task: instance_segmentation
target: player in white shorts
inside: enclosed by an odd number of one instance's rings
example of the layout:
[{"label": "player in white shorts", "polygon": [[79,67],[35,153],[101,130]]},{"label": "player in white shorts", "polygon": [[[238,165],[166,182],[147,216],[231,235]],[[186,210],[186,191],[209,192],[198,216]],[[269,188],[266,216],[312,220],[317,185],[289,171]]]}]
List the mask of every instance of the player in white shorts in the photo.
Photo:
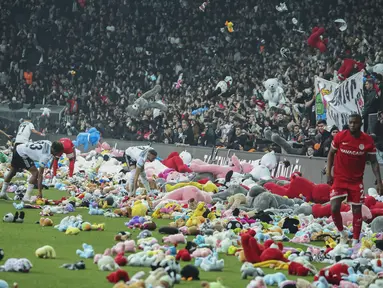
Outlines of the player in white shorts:
[{"label": "player in white shorts", "polygon": [[[42,198],[42,182],[45,169],[54,156],[62,155],[64,149],[63,144],[57,141],[53,143],[47,140],[41,140],[34,142],[29,142],[25,144],[20,144],[15,147],[11,163],[11,167],[4,180],[1,192],[0,193],[0,199],[11,200],[7,195],[6,192],[10,182],[19,170],[27,169],[31,174],[31,175],[25,196],[24,195],[23,201],[29,201],[36,181],[37,179],[38,189],[38,197]],[[35,165],[34,161],[39,162],[39,171]]]},{"label": "player in white shorts", "polygon": [[15,146],[17,146],[19,144],[23,144],[29,142],[29,141],[31,134],[32,133],[37,134],[41,136],[45,136],[44,134],[36,130],[33,124],[30,120],[26,120],[26,118],[19,126],[17,134],[15,140]]},{"label": "player in white shorts", "polygon": [[134,174],[133,186],[131,192],[130,190],[130,195],[135,195],[138,184],[138,178],[140,177],[143,184],[145,188],[147,193],[150,194],[151,191],[148,179],[147,179],[144,166],[146,161],[152,162],[156,159],[157,155],[157,153],[154,149],[150,148],[148,149],[143,151],[137,161],[136,166],[136,170]]}]

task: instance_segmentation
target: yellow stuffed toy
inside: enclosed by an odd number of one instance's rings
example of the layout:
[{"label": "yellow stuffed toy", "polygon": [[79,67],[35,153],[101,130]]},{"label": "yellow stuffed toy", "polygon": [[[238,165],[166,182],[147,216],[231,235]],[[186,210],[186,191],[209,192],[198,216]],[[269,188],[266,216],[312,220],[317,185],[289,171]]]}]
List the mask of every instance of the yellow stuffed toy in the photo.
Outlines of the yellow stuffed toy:
[{"label": "yellow stuffed toy", "polygon": [[79,228],[72,227],[68,227],[65,233],[67,235],[76,235],[80,233],[80,232]]},{"label": "yellow stuffed toy", "polygon": [[146,205],[143,204],[141,200],[136,200],[138,201],[135,201],[133,206],[132,209],[132,216],[142,216],[142,217],[146,215],[148,209]]},{"label": "yellow stuffed toy", "polygon": [[226,21],[225,23],[225,27],[226,26],[229,33],[231,33],[235,30],[233,28],[234,24],[230,21]]},{"label": "yellow stuffed toy", "polygon": [[35,253],[36,257],[41,258],[48,259],[48,258],[52,259],[56,258],[56,253],[53,247],[48,245],[41,247],[36,250]]},{"label": "yellow stuffed toy", "polygon": [[213,182],[209,181],[203,185],[202,188],[203,191],[213,193],[218,193],[218,188]]},{"label": "yellow stuffed toy", "polygon": [[161,217],[160,209],[159,208],[157,209],[152,213],[151,217],[155,219],[160,219]]},{"label": "yellow stuffed toy", "polygon": [[205,222],[205,218],[201,216],[199,216],[193,217],[193,216],[189,218],[185,224],[185,226],[189,227],[194,226],[200,227],[199,226],[199,225]]},{"label": "yellow stuffed toy", "polygon": [[197,207],[193,213],[191,217],[193,217],[202,216],[206,210],[205,205],[205,203],[203,202],[199,202],[197,206]]}]

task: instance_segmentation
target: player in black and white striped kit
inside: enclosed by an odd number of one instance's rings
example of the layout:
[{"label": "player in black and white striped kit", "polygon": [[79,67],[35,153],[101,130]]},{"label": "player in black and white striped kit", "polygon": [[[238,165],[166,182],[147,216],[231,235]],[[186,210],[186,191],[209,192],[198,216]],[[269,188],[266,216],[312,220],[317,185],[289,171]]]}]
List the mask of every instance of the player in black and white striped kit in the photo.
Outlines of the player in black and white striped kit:
[{"label": "player in black and white striped kit", "polygon": [[15,140],[15,146],[17,146],[19,144],[23,144],[29,142],[29,141],[31,134],[32,133],[37,134],[41,136],[45,136],[46,135],[36,130],[33,124],[30,120],[26,119],[24,119],[22,123],[19,126],[17,134]]},{"label": "player in black and white striped kit", "polygon": [[[52,158],[61,155],[64,149],[62,142],[57,141],[53,143],[47,140],[40,140],[42,141],[30,142],[23,144],[19,144],[15,147],[11,163],[11,167],[4,180],[1,192],[0,193],[0,199],[11,200],[7,195],[6,192],[10,182],[19,170],[27,169],[32,174],[30,178],[26,193],[23,199],[23,201],[29,202],[34,185],[37,179],[39,193],[38,196],[42,199],[42,182],[45,169]],[[35,165],[34,161],[39,162],[40,169],[38,170]]]}]

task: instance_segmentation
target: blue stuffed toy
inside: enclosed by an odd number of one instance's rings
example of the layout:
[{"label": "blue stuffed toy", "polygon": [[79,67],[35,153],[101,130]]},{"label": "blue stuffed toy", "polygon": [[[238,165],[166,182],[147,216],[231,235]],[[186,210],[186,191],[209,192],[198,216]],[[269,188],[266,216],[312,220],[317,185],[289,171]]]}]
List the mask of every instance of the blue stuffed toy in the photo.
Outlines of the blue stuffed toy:
[{"label": "blue stuffed toy", "polygon": [[100,139],[100,133],[97,129],[93,127],[88,130],[88,132],[83,132],[78,134],[75,141],[73,141],[73,143],[75,146],[77,148],[82,145],[83,145],[84,149],[84,151],[88,151],[89,145],[93,146],[97,145]]},{"label": "blue stuffed toy", "polygon": [[88,259],[89,258],[93,258],[94,256],[94,250],[92,246],[85,243],[84,242],[82,246],[84,250],[77,249],[76,252],[76,254],[80,256],[82,258]]}]

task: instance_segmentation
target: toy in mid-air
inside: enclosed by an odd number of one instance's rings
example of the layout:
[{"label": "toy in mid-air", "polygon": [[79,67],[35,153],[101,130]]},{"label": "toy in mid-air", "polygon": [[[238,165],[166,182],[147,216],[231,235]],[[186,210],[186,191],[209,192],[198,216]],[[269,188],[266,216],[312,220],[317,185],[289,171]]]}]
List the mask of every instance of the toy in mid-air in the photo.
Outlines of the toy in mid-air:
[{"label": "toy in mid-air", "polygon": [[164,112],[168,111],[167,110],[167,105],[163,104],[158,101],[159,102],[149,102],[149,99],[157,94],[161,91],[161,86],[157,84],[153,88],[142,95],[139,98],[135,100],[134,104],[130,105],[127,108],[128,116],[138,118],[141,114],[141,113],[147,109],[158,109]]}]

